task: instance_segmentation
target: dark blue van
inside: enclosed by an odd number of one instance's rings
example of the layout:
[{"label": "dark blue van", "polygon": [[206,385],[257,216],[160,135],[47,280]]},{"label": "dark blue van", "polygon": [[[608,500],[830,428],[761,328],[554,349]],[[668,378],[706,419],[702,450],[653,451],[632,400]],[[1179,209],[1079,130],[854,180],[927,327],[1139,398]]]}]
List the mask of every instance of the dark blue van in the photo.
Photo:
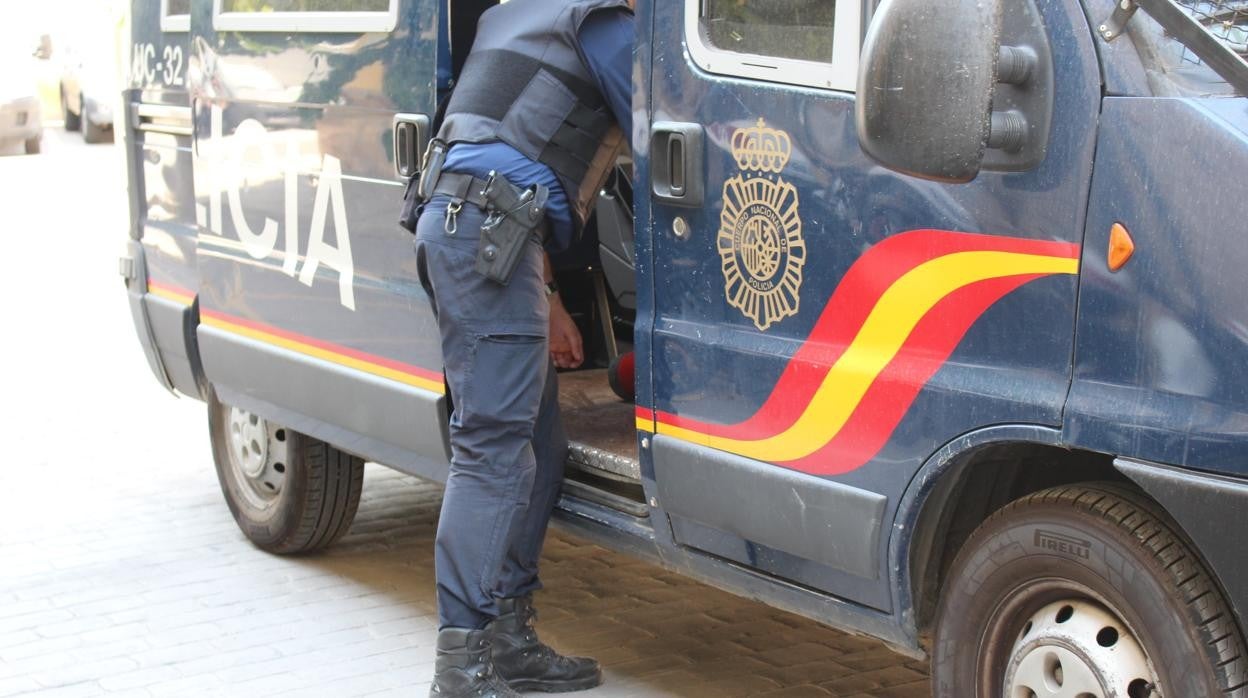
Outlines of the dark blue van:
[{"label": "dark blue van", "polygon": [[[576,533],[734,591],[932,659],[936,694],[949,697],[1248,696],[1243,624],[1248,610],[1248,558],[1237,536],[1248,534],[1248,303],[1244,303],[1248,198],[1248,2],[1220,0],[641,0],[638,12],[633,150],[601,193],[593,228],[556,262],[559,282],[587,341],[587,366],[559,375],[570,450],[558,518]],[[156,378],[170,390],[204,400],[222,492],[241,529],[261,548],[284,554],[326,547],[351,526],[367,460],[435,481],[447,477],[449,410],[435,325],[418,280],[411,238],[396,222],[405,177],[417,168],[439,104],[467,53],[486,0],[133,0],[130,79],[117,129],[127,148],[132,220],[123,271],[140,343]]]}]

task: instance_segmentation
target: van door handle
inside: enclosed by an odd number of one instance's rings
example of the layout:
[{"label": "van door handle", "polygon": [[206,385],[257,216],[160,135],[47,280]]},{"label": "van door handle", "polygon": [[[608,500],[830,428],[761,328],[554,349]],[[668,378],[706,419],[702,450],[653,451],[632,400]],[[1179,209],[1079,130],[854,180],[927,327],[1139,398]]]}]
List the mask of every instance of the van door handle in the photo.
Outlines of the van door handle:
[{"label": "van door handle", "polygon": [[704,203],[704,130],[701,124],[669,122],[657,122],[652,126],[651,147],[651,175],[653,196],[659,201],[680,206],[697,207]]},{"label": "van door handle", "polygon": [[401,113],[394,116],[393,135],[393,149],[396,174],[401,178],[407,179],[417,174],[422,166],[421,160],[430,136],[430,118],[423,114],[409,114]]}]

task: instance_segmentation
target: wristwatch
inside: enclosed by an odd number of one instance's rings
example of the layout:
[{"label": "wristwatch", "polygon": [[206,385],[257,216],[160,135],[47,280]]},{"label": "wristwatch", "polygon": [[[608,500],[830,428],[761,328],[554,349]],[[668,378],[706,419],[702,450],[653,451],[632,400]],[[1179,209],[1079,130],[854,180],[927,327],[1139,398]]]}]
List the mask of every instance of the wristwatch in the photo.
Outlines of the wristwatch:
[{"label": "wristwatch", "polygon": [[547,298],[556,294],[560,291],[556,281],[553,280],[546,283],[545,286],[546,294]]}]

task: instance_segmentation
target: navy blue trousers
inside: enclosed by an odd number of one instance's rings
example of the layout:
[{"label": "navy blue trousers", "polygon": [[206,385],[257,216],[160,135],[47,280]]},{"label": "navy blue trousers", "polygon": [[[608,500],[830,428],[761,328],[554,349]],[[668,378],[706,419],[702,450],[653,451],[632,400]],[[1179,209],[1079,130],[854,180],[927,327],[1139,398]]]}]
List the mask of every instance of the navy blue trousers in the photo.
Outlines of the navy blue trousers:
[{"label": "navy blue trousers", "polygon": [[440,627],[481,628],[499,615],[496,599],[525,595],[539,588],[538,563],[550,516],[562,482],[567,442],[560,418],[556,373],[548,352],[549,307],[542,276],[542,248],[531,242],[509,284],[504,287],[477,274],[473,268],[484,211],[465,203],[453,236],[446,232],[443,201],[434,200],[418,223],[416,249],[421,282],[432,301],[439,328],[445,371],[454,408],[450,421],[451,469],[442,504],[434,549]]}]

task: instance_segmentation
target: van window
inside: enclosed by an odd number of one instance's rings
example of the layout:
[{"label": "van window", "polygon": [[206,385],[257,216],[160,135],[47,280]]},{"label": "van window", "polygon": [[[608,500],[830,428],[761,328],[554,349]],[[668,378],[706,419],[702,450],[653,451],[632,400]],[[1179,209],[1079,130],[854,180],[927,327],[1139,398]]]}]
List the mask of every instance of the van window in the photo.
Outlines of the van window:
[{"label": "van window", "polygon": [[836,3],[832,0],[752,0],[748,4],[740,0],[705,0],[701,22],[709,42],[714,48],[740,53],[830,63],[832,58],[833,33]]},{"label": "van window", "polygon": [[390,32],[396,25],[398,0],[215,0],[214,27],[219,30],[257,31],[356,32]]},{"label": "van window", "polygon": [[691,56],[697,65],[708,72],[778,82],[851,91],[856,81],[857,63],[861,34],[861,1],[855,0],[686,0],[685,33]]},{"label": "van window", "polygon": [[161,17],[160,24],[162,31],[189,31],[190,0],[161,0]]}]

